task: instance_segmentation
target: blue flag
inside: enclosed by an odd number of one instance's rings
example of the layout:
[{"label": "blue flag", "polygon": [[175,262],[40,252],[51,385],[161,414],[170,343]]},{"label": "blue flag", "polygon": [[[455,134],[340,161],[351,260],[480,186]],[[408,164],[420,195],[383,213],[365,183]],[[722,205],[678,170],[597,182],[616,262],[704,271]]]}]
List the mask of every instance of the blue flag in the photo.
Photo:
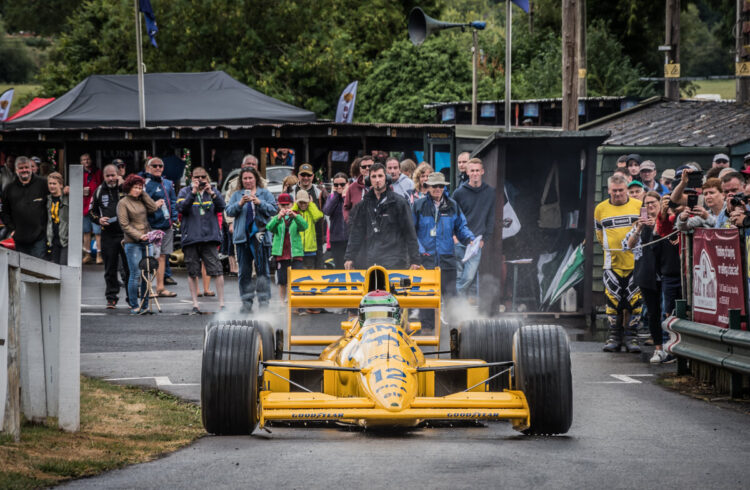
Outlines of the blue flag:
[{"label": "blue flag", "polygon": [[512,2],[527,13],[529,13],[530,8],[529,7],[529,0],[512,0]]},{"label": "blue flag", "polygon": [[[158,48],[157,43],[155,39],[158,29],[155,18],[152,8],[150,0],[139,0],[139,11],[143,13],[145,20],[147,29],[147,33],[150,39],[153,46]],[[527,4],[528,7],[528,1]]]}]

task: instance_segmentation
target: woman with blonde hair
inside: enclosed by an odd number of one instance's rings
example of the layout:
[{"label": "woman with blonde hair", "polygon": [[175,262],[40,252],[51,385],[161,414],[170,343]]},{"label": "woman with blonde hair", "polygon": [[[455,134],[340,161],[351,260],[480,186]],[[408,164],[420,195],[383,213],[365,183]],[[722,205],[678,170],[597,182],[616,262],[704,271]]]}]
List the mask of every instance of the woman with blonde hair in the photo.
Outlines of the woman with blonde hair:
[{"label": "woman with blonde hair", "polygon": [[282,193],[287,193],[293,196],[293,191],[294,187],[298,184],[299,180],[294,174],[289,174],[282,182]]},{"label": "woman with blonde hair", "polygon": [[63,265],[67,265],[68,229],[69,222],[68,217],[69,213],[68,196],[63,194],[64,183],[62,175],[56,171],[47,176],[47,183],[50,192],[47,197],[47,239],[50,251],[49,260],[57,264]]},{"label": "woman with blonde hair", "polygon": [[414,189],[410,197],[410,202],[413,202],[428,195],[428,188],[426,185],[427,179],[432,172],[434,171],[432,167],[429,163],[423,161],[419,164],[414,172],[412,179],[414,183]]}]

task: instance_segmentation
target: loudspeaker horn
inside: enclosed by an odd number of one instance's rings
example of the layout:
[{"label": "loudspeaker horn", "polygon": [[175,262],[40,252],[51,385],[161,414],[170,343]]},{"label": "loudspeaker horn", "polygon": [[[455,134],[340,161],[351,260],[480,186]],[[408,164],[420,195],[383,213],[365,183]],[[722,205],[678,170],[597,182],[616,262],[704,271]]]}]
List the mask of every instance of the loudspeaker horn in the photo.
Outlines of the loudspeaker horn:
[{"label": "loudspeaker horn", "polygon": [[440,30],[459,27],[463,28],[468,26],[479,29],[484,29],[485,22],[459,23],[450,23],[437,20],[425,14],[421,8],[416,7],[411,10],[408,20],[408,32],[411,42],[415,45],[421,45],[424,41],[432,32]]}]

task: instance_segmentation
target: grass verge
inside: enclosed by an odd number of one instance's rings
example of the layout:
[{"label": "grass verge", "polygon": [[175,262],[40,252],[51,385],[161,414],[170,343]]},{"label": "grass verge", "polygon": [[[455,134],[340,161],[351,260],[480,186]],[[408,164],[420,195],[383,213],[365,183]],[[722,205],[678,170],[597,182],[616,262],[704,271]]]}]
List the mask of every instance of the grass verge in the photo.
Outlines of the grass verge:
[{"label": "grass verge", "polygon": [[20,443],[15,443],[8,437],[0,435],[0,488],[7,489],[36,488],[54,485],[64,480],[94,475],[131,464],[148,461],[185,446],[203,434],[199,408],[160,391],[113,385],[99,380],[81,377],[81,430],[75,434],[59,430],[53,418],[42,424],[24,424]]}]

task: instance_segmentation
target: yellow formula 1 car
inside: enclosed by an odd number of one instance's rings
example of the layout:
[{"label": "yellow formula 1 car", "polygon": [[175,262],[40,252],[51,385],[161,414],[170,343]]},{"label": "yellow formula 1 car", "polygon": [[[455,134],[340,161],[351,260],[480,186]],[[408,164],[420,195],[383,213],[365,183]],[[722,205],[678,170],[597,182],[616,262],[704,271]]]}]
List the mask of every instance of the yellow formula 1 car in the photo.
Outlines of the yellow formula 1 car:
[{"label": "yellow formula 1 car", "polygon": [[[203,423],[208,432],[218,434],[248,434],[275,421],[334,421],[365,426],[416,426],[424,422],[467,420],[509,420],[514,429],[530,434],[560,434],[568,431],[572,420],[572,385],[568,339],[562,327],[550,325],[521,326],[517,320],[489,320],[468,322],[451,331],[450,351],[440,352],[440,270],[389,271],[375,265],[366,271],[289,270],[287,331],[273,329],[269,324],[253,320],[214,322],[207,326],[202,357],[201,396]],[[343,336],[294,335],[291,328],[293,308],[359,308],[359,316],[342,322]],[[408,322],[410,308],[436,313],[434,333],[420,336],[421,322]],[[291,354],[312,355],[304,351],[293,351],[296,346],[326,346],[315,360],[291,360]],[[426,356],[451,353],[451,359],[427,359]],[[433,346],[429,352],[421,350],[423,346]]]}]

